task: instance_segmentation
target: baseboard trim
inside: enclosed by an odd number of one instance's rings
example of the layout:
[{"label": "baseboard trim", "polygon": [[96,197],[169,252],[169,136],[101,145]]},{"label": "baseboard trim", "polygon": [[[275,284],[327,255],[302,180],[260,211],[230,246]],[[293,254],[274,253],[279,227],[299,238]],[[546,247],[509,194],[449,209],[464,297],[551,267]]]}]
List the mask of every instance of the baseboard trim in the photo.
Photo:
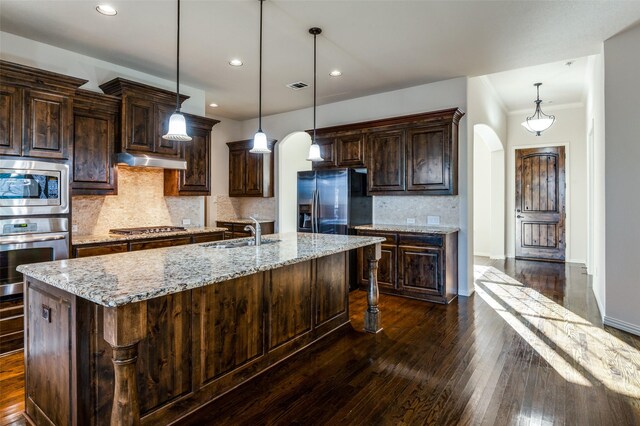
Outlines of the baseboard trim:
[{"label": "baseboard trim", "polygon": [[495,260],[504,260],[507,258],[504,255],[502,256],[491,256],[490,259]]},{"label": "baseboard trim", "polygon": [[474,256],[483,257],[490,257],[490,254],[488,253],[479,252],[475,252],[474,255]]},{"label": "baseboard trim", "polygon": [[610,326],[635,335],[640,336],[640,326],[636,325],[620,320],[611,317],[605,316],[603,321],[604,325]]}]

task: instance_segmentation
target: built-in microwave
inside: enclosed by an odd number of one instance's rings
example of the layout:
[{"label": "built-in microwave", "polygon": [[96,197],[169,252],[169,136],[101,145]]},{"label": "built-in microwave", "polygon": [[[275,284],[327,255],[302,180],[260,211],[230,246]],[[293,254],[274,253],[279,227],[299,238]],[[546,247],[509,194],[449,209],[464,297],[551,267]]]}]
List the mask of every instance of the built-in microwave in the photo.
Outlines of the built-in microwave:
[{"label": "built-in microwave", "polygon": [[63,214],[69,213],[69,165],[51,162],[17,159],[15,160],[0,160],[0,216],[48,215]]}]

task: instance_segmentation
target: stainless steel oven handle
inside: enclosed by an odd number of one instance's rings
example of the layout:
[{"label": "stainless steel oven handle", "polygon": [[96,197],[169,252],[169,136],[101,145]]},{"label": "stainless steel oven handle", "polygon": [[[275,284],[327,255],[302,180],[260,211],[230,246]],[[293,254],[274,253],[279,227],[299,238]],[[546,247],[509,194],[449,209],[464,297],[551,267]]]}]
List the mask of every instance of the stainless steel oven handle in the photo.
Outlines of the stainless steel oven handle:
[{"label": "stainless steel oven handle", "polygon": [[61,240],[65,239],[68,236],[64,235],[57,235],[53,236],[33,237],[22,236],[11,238],[0,239],[0,245],[11,244],[31,243]]}]

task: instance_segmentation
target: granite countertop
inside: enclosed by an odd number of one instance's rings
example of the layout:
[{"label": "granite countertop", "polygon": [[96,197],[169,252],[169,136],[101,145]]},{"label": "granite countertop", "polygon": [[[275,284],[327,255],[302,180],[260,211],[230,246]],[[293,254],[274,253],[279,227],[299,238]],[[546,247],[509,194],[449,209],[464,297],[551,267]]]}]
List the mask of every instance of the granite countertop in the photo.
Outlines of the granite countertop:
[{"label": "granite countertop", "polygon": [[[235,218],[233,219],[216,219],[216,222],[224,222],[240,224],[253,224],[254,222],[252,219],[248,218]],[[271,223],[276,221],[272,219],[257,219],[259,223]]]},{"label": "granite countertop", "polygon": [[49,262],[21,265],[16,269],[23,274],[103,306],[114,307],[145,300],[225,281],[239,277],[382,242],[385,238],[375,237],[294,233],[265,235],[263,241],[271,241],[258,247],[253,246],[223,249],[208,247],[217,243],[196,244]]},{"label": "granite countertop", "polygon": [[380,231],[407,233],[443,234],[444,235],[454,233],[460,231],[460,228],[456,227],[440,226],[431,226],[409,225],[398,225],[376,224],[372,224],[368,225],[364,225],[354,226],[353,229],[361,230]]},{"label": "granite countertop", "polygon": [[77,246],[83,245],[104,243],[125,241],[142,240],[169,237],[176,237],[200,234],[204,233],[223,232],[227,230],[226,228],[216,227],[194,227],[192,228],[188,228],[184,231],[167,232],[146,234],[123,235],[119,234],[87,235],[75,236],[77,235],[72,235],[72,245]]}]

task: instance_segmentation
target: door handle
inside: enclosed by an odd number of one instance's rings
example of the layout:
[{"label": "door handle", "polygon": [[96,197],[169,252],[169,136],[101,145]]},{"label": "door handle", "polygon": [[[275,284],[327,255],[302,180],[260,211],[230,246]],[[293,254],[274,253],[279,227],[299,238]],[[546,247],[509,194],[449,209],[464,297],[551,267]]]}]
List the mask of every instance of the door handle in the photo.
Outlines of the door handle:
[{"label": "door handle", "polygon": [[65,239],[67,237],[64,235],[55,235],[57,236],[41,237],[32,237],[22,236],[11,238],[4,239],[0,239],[0,244],[4,245],[5,244],[11,244],[32,243],[59,240]]}]

